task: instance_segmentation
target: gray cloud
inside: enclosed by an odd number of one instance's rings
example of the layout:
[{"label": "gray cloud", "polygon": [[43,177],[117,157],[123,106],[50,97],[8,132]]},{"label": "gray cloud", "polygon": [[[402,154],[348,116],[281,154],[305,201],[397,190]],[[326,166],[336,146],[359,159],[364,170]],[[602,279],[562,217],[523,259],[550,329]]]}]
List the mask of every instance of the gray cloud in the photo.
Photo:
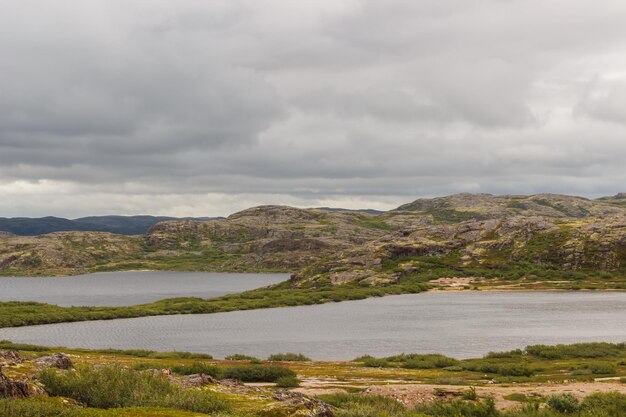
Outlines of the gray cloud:
[{"label": "gray cloud", "polygon": [[609,0],[600,6],[588,0],[541,2],[483,0],[474,2],[452,0],[371,2],[358,0],[305,2],[272,1],[146,1],[8,0],[0,8],[0,215],[76,215],[105,213],[224,214],[259,203],[389,208],[415,198],[465,191],[503,193],[558,192],[596,196],[622,191],[626,178],[626,109],[625,4]]}]

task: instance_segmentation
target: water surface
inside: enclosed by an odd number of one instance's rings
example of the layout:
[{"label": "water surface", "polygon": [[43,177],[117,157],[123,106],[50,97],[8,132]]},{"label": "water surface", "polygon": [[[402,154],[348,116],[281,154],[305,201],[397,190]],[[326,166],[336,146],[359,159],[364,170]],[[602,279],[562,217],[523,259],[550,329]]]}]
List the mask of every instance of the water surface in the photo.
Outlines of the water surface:
[{"label": "water surface", "polygon": [[80,305],[103,306],[115,306],[141,304],[167,298],[193,296],[207,298],[258,288],[284,281],[289,278],[289,274],[225,273],[150,271],[129,271],[125,272],[112,272],[60,277],[0,277],[0,301],[37,301],[65,306]]},{"label": "water surface", "polygon": [[210,353],[219,358],[235,352],[263,357],[278,352],[300,352],[319,360],[349,360],[364,354],[384,356],[405,352],[438,352],[460,358],[481,356],[489,351],[507,350],[540,343],[554,344],[593,341],[626,342],[626,292],[461,292],[457,293],[427,293],[395,296],[331,304],[197,315],[162,316],[94,322],[68,323],[8,329],[0,329],[0,339],[8,339],[16,342],[89,348],[141,348],[155,350],[177,350]]}]

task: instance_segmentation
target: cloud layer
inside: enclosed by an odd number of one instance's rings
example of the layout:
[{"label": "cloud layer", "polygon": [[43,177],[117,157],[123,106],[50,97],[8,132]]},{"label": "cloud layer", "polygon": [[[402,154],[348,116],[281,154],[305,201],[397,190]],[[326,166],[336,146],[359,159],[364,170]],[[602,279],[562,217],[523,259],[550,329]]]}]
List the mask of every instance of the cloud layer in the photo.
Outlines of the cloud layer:
[{"label": "cloud layer", "polygon": [[390,208],[416,198],[464,191],[502,193],[556,192],[596,196],[626,191],[626,25],[626,6],[623,2],[483,0],[388,1],[328,0],[312,2],[269,1],[59,0],[7,0],[0,8],[0,216],[119,214],[223,215],[251,205],[266,203]]}]

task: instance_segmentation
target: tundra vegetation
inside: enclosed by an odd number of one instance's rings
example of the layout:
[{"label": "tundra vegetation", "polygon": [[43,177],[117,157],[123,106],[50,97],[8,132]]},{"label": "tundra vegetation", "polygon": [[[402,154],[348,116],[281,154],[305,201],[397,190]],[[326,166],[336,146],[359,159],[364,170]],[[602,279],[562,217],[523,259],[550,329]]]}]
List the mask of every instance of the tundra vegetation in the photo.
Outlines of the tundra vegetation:
[{"label": "tundra vegetation", "polygon": [[[626,375],[626,344],[592,343],[552,346],[536,345],[512,351],[490,353],[481,358],[459,360],[438,354],[400,354],[385,358],[361,357],[352,362],[270,361],[214,360],[203,355],[111,350],[70,349],[27,345],[1,341],[0,359],[9,357],[12,362],[4,362],[1,381],[23,381],[33,387],[33,397],[0,399],[0,417],[145,417],[152,416],[173,417],[202,416],[238,417],[299,416],[380,417],[626,417],[626,385],[619,380]],[[35,359],[59,351],[69,354],[75,368],[63,370],[36,364]],[[427,394],[413,399],[397,397],[397,393],[414,389]],[[602,374],[580,373],[578,369],[602,369]],[[7,355],[11,349],[19,352]]]}]

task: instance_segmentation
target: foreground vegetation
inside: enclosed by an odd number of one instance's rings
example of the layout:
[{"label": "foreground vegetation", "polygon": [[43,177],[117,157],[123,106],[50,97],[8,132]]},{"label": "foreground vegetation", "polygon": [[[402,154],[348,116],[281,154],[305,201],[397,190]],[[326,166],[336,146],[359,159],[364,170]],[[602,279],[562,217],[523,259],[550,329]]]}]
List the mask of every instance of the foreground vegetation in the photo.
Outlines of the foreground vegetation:
[{"label": "foreground vegetation", "polygon": [[[1,349],[19,349],[24,362],[4,367],[1,372],[11,377],[38,381],[50,396],[21,399],[0,399],[0,417],[186,417],[206,415],[225,417],[278,417],[315,415],[315,403],[299,402],[281,401],[273,394],[277,388],[301,385],[303,391],[334,407],[332,413],[337,417],[626,417],[626,344],[592,343],[552,346],[536,345],[513,351],[489,353],[482,358],[459,360],[436,354],[401,354],[385,358],[361,357],[352,362],[320,362],[302,361],[299,354],[275,354],[273,359],[282,358],[285,362],[271,362],[234,355],[238,360],[216,361],[207,356],[189,353],[109,350],[62,350],[71,356],[75,370],[64,370],[35,366],[33,359],[62,349],[19,344],[3,341],[0,345]],[[189,375],[193,378],[195,374],[204,374],[225,381],[190,387],[180,383]],[[411,402],[410,397],[397,401],[395,395],[404,389],[407,393],[414,389],[430,393],[423,402]],[[572,396],[572,381],[585,384],[585,395]],[[255,384],[268,382],[274,385],[244,386],[226,382],[233,379]],[[521,366],[532,372],[519,374],[498,371]],[[600,374],[579,371],[598,368],[607,371]],[[593,382],[597,376],[614,378],[604,382]],[[172,371],[170,377],[163,369]]]}]

